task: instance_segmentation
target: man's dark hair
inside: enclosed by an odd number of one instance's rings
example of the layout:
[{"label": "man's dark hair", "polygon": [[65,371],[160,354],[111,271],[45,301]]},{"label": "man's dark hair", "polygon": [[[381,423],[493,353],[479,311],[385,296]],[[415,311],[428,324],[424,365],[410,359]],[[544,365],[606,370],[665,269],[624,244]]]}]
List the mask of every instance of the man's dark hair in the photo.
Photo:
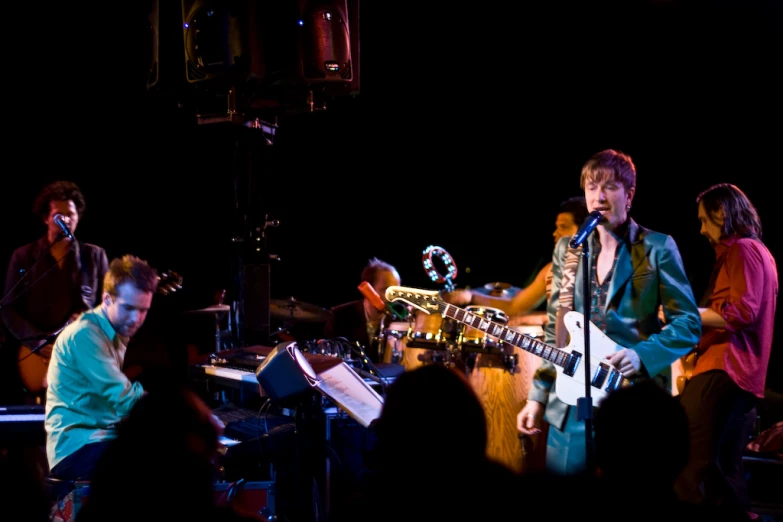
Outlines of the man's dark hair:
[{"label": "man's dark hair", "polygon": [[722,237],[736,236],[761,240],[762,232],[761,220],[755,207],[743,191],[733,184],[721,183],[712,186],[700,193],[695,201],[702,204],[709,217],[714,221],[721,209],[724,215],[724,222],[722,228]]},{"label": "man's dark hair", "polygon": [[578,226],[580,226],[586,218],[588,214],[586,202],[584,196],[573,196],[560,203],[559,213],[571,213],[574,219],[574,223]]},{"label": "man's dark hair", "polygon": [[50,203],[53,201],[66,201],[70,200],[74,202],[80,218],[84,212],[86,207],[85,199],[80,189],[74,182],[62,180],[50,183],[43,188],[36,198],[33,204],[33,213],[43,221],[49,216],[50,210]]}]

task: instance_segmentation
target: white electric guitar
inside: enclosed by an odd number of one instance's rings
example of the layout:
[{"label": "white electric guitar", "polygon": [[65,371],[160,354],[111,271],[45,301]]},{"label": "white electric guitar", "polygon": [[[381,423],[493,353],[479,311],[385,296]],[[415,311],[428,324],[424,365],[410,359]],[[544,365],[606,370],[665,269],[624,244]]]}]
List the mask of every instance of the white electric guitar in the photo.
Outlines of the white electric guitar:
[{"label": "white electric guitar", "polygon": [[[491,335],[500,341],[520,348],[555,365],[558,375],[555,385],[558,398],[567,404],[575,406],[578,399],[586,396],[584,346],[584,323],[582,314],[573,310],[564,315],[564,323],[570,335],[569,345],[565,349],[560,349],[535,339],[535,338],[489,320],[483,316],[476,315],[454,305],[449,304],[439,298],[439,292],[398,286],[390,286],[385,293],[387,300],[404,302],[428,314],[438,313]],[[620,371],[607,362],[605,357],[623,348],[610,339],[593,323],[589,323],[590,348],[589,374],[590,378],[590,395],[593,406],[597,407],[603,398],[611,391],[618,388],[631,385],[632,381],[622,375]]]}]

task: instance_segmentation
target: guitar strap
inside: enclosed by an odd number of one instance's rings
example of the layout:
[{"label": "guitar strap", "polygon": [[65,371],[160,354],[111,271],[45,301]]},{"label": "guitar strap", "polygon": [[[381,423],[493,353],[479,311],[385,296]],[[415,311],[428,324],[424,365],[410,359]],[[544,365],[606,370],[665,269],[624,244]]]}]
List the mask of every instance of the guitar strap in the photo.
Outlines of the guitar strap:
[{"label": "guitar strap", "polygon": [[699,307],[704,308],[708,307],[713,293],[716,281],[722,269],[726,257],[724,252],[724,254],[715,260],[711,274],[710,279],[701,299],[698,304]]},{"label": "guitar strap", "polygon": [[93,288],[92,273],[92,264],[89,249],[85,248],[82,244],[78,244],[79,252],[78,258],[80,277],[80,283],[79,288],[81,299],[84,304],[84,311],[92,309],[95,305],[95,293],[97,289]]},{"label": "guitar strap", "polygon": [[581,245],[576,248],[567,247],[564,260],[559,299],[559,306],[557,313],[555,327],[555,347],[560,348],[565,347],[568,342],[568,332],[564,324],[563,319],[566,313],[573,309],[574,297],[574,286],[576,278],[576,272],[581,254]]}]

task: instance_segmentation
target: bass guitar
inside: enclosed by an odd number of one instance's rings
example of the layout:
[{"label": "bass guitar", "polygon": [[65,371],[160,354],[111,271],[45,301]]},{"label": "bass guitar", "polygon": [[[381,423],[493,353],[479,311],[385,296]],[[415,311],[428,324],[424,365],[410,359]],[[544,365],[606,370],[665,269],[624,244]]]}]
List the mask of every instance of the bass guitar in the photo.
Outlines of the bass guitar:
[{"label": "bass guitar", "polygon": [[[34,339],[35,343],[22,342],[18,350],[18,370],[25,389],[30,393],[37,394],[45,390],[46,386],[46,377],[54,343],[57,337],[75,318],[70,318],[62,327],[42,338]],[[160,274],[156,293],[160,295],[168,295],[182,289],[182,278],[178,273],[171,271],[165,271]]]},{"label": "bass guitar", "polygon": [[385,292],[386,300],[403,302],[427,314],[440,314],[493,336],[501,342],[510,344],[550,362],[555,366],[558,376],[555,384],[558,398],[567,404],[575,406],[579,398],[585,397],[585,365],[589,363],[590,393],[593,406],[597,407],[603,398],[610,392],[621,387],[630,386],[633,382],[622,375],[619,370],[607,362],[605,357],[618,351],[623,347],[614,342],[592,323],[588,321],[590,341],[590,361],[585,359],[583,350],[585,322],[581,313],[574,311],[567,312],[564,317],[564,324],[570,335],[569,345],[561,350],[526,334],[515,331],[502,324],[497,323],[448,303],[439,298],[439,292],[398,286],[389,286]]}]

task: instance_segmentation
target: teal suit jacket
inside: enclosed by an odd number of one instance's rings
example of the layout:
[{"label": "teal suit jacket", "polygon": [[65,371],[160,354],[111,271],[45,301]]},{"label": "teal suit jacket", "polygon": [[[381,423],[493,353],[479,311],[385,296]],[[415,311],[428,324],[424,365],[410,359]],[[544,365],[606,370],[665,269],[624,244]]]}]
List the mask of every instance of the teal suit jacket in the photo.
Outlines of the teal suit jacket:
[{"label": "teal suit jacket", "polygon": [[[655,377],[664,387],[671,388],[671,364],[680,357],[686,355],[697,343],[701,334],[701,320],[691,286],[687,278],[679,251],[671,236],[643,228],[631,220],[626,238],[622,240],[604,311],[606,322],[605,334],[622,348],[631,348],[639,354],[646,377]],[[534,375],[528,399],[547,404],[545,418],[550,424],[561,429],[568,412],[568,406],[556,397],[555,380],[557,373],[553,364],[544,360]],[[545,339],[548,344],[554,344],[556,315],[559,308],[560,287],[566,251],[571,238],[562,238],[556,245],[553,255],[553,275],[551,296],[547,306],[549,321],[545,329]],[[583,313],[583,273],[585,261],[580,257],[574,288],[574,310]],[[588,241],[590,252],[594,252],[597,234],[592,234]],[[663,305],[665,325],[661,323],[658,314],[659,305]]]}]

